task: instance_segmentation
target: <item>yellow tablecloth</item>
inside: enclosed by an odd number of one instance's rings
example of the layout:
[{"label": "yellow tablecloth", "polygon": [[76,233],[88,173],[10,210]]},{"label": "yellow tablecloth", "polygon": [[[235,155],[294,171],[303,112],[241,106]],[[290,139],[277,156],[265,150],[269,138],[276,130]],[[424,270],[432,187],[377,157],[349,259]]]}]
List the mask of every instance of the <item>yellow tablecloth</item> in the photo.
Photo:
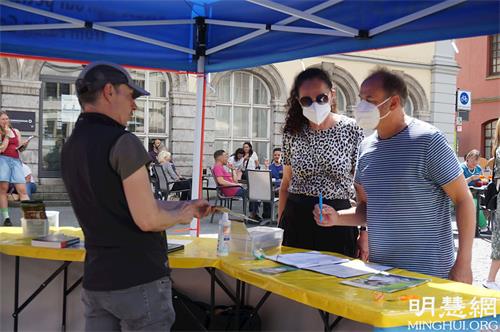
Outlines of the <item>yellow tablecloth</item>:
[{"label": "yellow tablecloth", "polygon": [[[0,227],[0,252],[7,255],[52,260],[64,261],[83,262],[85,258],[85,250],[83,247],[59,249],[35,247],[31,246],[31,240],[22,236],[22,227]],[[190,238],[193,242],[186,246],[185,250],[172,253],[169,256],[169,263],[172,268],[193,268],[214,267],[218,266],[218,258],[216,254],[216,243],[213,239],[201,238]],[[83,234],[80,228],[68,227],[62,227],[58,228],[50,228],[51,232],[60,232],[67,235],[78,236],[83,240]],[[178,236],[173,237],[186,239],[186,237]]]},{"label": "yellow tablecloth", "polygon": [[[250,270],[258,268],[276,266],[274,262],[266,260],[244,260],[237,253],[226,257],[216,257],[216,240],[204,238],[187,238],[191,241],[184,250],[168,255],[171,268],[191,268],[214,267],[234,278],[312,307],[317,308],[353,320],[379,327],[407,326],[409,322],[423,321],[434,322],[478,318],[480,314],[474,309],[475,303],[480,303],[482,298],[493,298],[496,302],[493,308],[500,314],[500,292],[494,291],[437,278],[432,278],[431,282],[407,290],[385,295],[382,300],[376,300],[373,291],[339,284],[342,279],[303,270],[293,271],[272,276],[261,274]],[[17,227],[0,227],[0,253],[8,255],[54,260],[84,261],[85,249],[52,249],[30,247],[28,239],[22,239],[21,229]],[[420,316],[410,310],[409,301],[400,299],[402,295],[416,296],[422,304],[425,297],[435,299],[434,314],[428,310]],[[391,273],[423,278],[430,278],[427,276],[394,268]],[[63,227],[58,230],[66,234],[82,236],[80,229]],[[282,247],[281,252],[285,253],[301,251],[297,249]],[[455,304],[456,311],[451,311],[450,301]],[[451,312],[457,316],[450,316]]]}]

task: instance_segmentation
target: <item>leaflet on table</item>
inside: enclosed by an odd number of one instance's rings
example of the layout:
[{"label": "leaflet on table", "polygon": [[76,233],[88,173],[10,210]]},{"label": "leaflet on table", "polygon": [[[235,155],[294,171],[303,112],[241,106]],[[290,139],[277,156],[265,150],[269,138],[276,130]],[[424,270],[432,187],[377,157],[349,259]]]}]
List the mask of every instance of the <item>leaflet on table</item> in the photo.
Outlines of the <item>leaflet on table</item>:
[{"label": "leaflet on table", "polygon": [[301,269],[308,269],[314,266],[320,266],[343,263],[349,261],[348,259],[340,258],[335,256],[323,254],[314,250],[309,252],[287,254],[267,255],[264,257],[270,260],[276,261],[280,263],[294,266]]},{"label": "leaflet on table", "polygon": [[185,239],[169,238],[168,241],[169,244],[173,244],[186,246],[192,242],[192,240]]},{"label": "leaflet on table", "polygon": [[423,279],[403,276],[390,274],[384,273],[386,274],[373,274],[360,277],[355,279],[343,281],[340,283],[347,285],[362,288],[384,292],[390,293],[421,285],[429,281],[429,279]]},{"label": "leaflet on table", "polygon": [[285,265],[280,266],[263,268],[253,269],[250,270],[252,271],[267,275],[275,275],[298,270],[296,267],[293,267]]},{"label": "leaflet on table", "polygon": [[348,278],[352,277],[359,276],[371,273],[377,273],[391,269],[393,267],[370,263],[366,263],[362,261],[358,260],[352,260],[350,261],[333,265],[329,265],[317,266],[306,268],[309,270],[323,274],[335,276],[339,278]]}]

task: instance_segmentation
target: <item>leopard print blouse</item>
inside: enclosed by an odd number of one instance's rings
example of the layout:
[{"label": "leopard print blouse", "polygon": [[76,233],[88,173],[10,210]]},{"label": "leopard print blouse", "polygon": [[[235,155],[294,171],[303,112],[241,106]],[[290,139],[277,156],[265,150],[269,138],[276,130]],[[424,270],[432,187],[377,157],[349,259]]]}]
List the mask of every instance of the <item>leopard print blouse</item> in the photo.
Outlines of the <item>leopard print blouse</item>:
[{"label": "leopard print blouse", "polygon": [[362,130],[352,118],[340,115],[338,122],[334,127],[324,130],[317,131],[312,129],[307,125],[300,134],[292,135],[284,132],[283,139],[283,165],[290,165],[292,169],[292,176],[288,191],[295,194],[301,194],[318,197],[320,191],[325,199],[348,199],[354,196],[353,176],[356,165],[359,145],[364,138]]}]

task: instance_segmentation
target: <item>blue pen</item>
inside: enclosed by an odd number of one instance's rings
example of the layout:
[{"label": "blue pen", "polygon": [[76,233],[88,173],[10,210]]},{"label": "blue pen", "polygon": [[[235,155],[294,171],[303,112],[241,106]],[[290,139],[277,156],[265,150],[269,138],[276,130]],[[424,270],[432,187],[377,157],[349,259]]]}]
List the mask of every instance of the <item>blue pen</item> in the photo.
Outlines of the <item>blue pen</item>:
[{"label": "blue pen", "polygon": [[323,204],[323,200],[322,193],[320,193],[319,196],[319,201],[320,217],[319,222],[322,223],[323,215],[322,210]]}]

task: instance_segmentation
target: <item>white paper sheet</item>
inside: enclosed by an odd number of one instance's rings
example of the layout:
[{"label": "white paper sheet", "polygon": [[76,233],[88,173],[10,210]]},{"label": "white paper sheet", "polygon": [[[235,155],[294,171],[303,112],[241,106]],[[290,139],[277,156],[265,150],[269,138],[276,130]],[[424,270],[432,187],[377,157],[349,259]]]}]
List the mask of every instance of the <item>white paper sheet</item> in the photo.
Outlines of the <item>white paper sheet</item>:
[{"label": "white paper sheet", "polygon": [[393,267],[376,264],[369,263],[365,263],[359,260],[352,260],[344,263],[309,267],[308,270],[334,276],[341,278],[346,278],[363,275],[370,273],[378,273],[391,269]]},{"label": "white paper sheet", "polygon": [[291,265],[303,269],[308,269],[314,266],[322,266],[342,263],[350,261],[347,259],[341,258],[334,256],[330,255],[322,254],[316,251],[310,251],[310,252],[287,254],[274,255],[264,256],[268,259],[279,262],[283,264]]},{"label": "white paper sheet", "polygon": [[184,246],[189,244],[193,241],[191,240],[177,239],[169,238],[168,241],[169,244],[173,244],[184,245]]}]

